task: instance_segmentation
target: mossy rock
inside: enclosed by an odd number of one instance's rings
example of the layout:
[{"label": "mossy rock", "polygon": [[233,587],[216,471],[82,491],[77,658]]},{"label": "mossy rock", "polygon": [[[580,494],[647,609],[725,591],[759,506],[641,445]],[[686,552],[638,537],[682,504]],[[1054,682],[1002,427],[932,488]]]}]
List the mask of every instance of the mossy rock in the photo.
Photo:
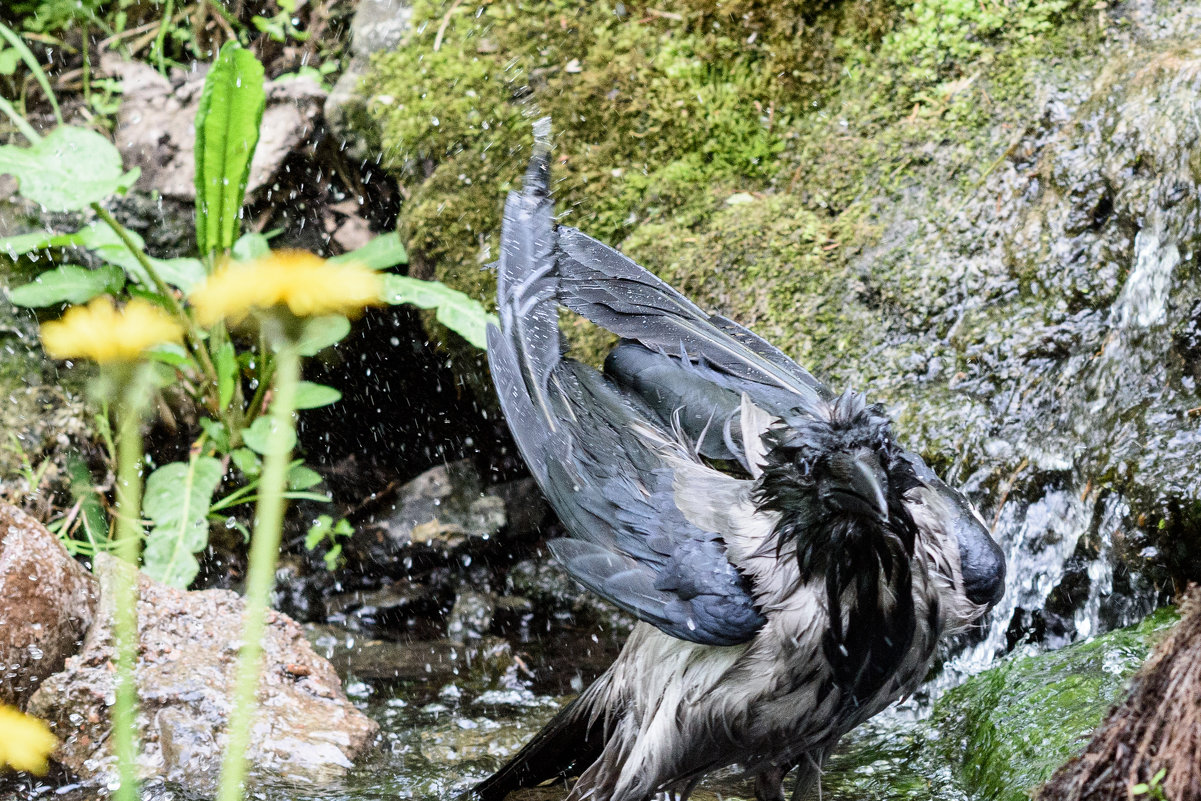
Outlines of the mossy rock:
[{"label": "mossy rock", "polygon": [[977,675],[943,697],[936,705],[928,725],[940,734],[936,748],[949,763],[972,798],[994,801],[1023,801],[1062,764],[1082,749],[1111,706],[1121,700],[1128,680],[1179,617],[1175,609],[1164,608],[1145,619],[1142,623],[1049,653],[1010,657],[994,668]]}]

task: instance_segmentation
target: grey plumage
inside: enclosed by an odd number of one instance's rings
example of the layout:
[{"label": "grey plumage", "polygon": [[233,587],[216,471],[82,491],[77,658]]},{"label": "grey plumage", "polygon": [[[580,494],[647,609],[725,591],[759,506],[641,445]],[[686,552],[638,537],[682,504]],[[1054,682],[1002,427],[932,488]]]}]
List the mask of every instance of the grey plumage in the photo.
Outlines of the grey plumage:
[{"label": "grey plumage", "polygon": [[[500,801],[510,790],[562,775],[580,775],[568,798],[643,801],[666,789],[686,797],[700,776],[738,762],[756,779],[757,798],[781,800],[783,775],[798,767],[798,797],[817,779],[818,768],[840,736],[918,685],[940,634],[972,623],[1000,596],[1005,568],[998,549],[961,494],[943,484],[917,455],[897,446],[885,415],[851,391],[838,396],[764,340],[724,317],[709,315],[626,257],[575,229],[554,227],[546,142],[537,147],[521,193],[510,193],[505,210],[498,278],[499,327],[488,331],[489,358],[500,401],[522,455],[573,538],[550,543],[555,557],[580,583],[641,619],[614,665],[501,770],[472,791],[477,799]],[[560,304],[623,337],[600,372],[567,358],[556,320]]]}]

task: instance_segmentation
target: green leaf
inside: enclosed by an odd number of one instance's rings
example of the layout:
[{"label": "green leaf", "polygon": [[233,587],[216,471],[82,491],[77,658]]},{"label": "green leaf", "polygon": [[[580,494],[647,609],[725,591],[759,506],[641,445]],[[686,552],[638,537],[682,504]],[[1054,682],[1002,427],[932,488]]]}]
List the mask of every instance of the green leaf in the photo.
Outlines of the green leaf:
[{"label": "green leaf", "polygon": [[477,348],[485,349],[486,345],[486,328],[488,323],[498,324],[497,317],[486,312],[481,304],[465,294],[434,281],[425,281],[405,276],[386,275],[382,277],[384,282],[383,301],[395,305],[405,303],[428,309],[436,309],[436,317],[439,322],[457,333]]},{"label": "green leaf", "polygon": [[334,257],[328,260],[334,263],[343,263],[350,262],[360,264],[374,270],[381,270],[408,263],[407,253],[401,241],[398,233],[392,232],[375,238],[362,247],[348,253]]},{"label": "green leaf", "polygon": [[287,488],[294,491],[305,490],[317,485],[321,483],[323,479],[320,474],[304,465],[300,464],[291,468],[287,476]]},{"label": "green leaf", "polygon": [[222,453],[227,453],[230,451],[231,443],[230,433],[227,427],[219,421],[204,417],[200,417],[198,422],[202,429],[213,443],[216,450]]},{"label": "green leaf", "polygon": [[217,371],[219,403],[221,409],[227,408],[233,397],[238,375],[238,366],[236,350],[232,342],[226,341],[219,346],[214,354],[214,365]]},{"label": "green leaf", "polygon": [[[136,282],[147,288],[154,289],[154,284],[137,258],[110,226],[100,222],[91,224],[73,235],[74,239],[71,243],[92,251],[108,263],[119,267]],[[165,282],[186,292],[206,277],[204,266],[198,259],[188,258],[158,259],[149,257],[147,258]],[[144,241],[137,233],[126,229],[125,233],[139,250],[144,248]]]},{"label": "green leaf", "polygon": [[139,171],[124,172],[119,152],[103,135],[84,128],[61,126],[30,147],[0,146],[0,172],[14,175],[19,182],[20,194],[44,207],[48,211],[79,211],[114,194],[123,192],[136,181]]},{"label": "green leaf", "polygon": [[207,76],[196,116],[195,171],[197,240],[201,254],[231,248],[241,226],[240,215],[265,104],[264,75],[263,67],[251,52],[242,48],[235,42],[229,42],[222,48],[214,65]]},{"label": "green leaf", "polygon": [[192,361],[190,355],[183,346],[173,343],[163,343],[153,347],[146,351],[146,355],[153,360],[171,367],[183,367]]},{"label": "green leaf", "polygon": [[307,409],[323,407],[341,400],[343,394],[333,387],[306,381],[300,381],[297,388],[296,403],[296,409]]},{"label": "green leaf", "polygon": [[194,554],[203,550],[208,544],[208,514],[213,495],[220,483],[223,472],[221,462],[215,458],[194,456],[189,462],[173,462],[158,468],[147,479],[142,512],[155,524],[148,537],[144,557],[144,570],[150,576],[170,586],[185,590],[195,577],[198,567]]},{"label": "green leaf", "polygon": [[326,514],[321,514],[314,522],[307,531],[305,539],[305,549],[311,550],[321,543],[331,532],[333,520],[331,516]]},{"label": "green leaf", "polygon": [[269,240],[263,234],[251,232],[244,234],[235,241],[232,247],[232,254],[234,259],[240,261],[250,261],[267,255],[270,251]]},{"label": "green leaf", "polygon": [[29,307],[44,307],[62,303],[83,303],[101,294],[118,292],[124,284],[125,277],[121,270],[108,264],[94,270],[74,265],[65,265],[41,274],[32,283],[9,290],[12,304]]},{"label": "green leaf", "polygon": [[60,247],[77,243],[75,234],[57,234],[50,232],[32,232],[8,237],[0,238],[0,252],[12,259],[30,252],[51,247]]},{"label": "green leaf", "polygon": [[338,314],[310,319],[305,325],[304,330],[297,343],[298,352],[302,356],[314,356],[322,350],[337,343],[349,333],[351,327],[348,319]]},{"label": "green leaf", "polygon": [[233,450],[230,454],[231,459],[237,468],[249,479],[253,479],[257,477],[261,474],[262,466],[261,461],[257,455],[253,451],[244,447]]},{"label": "green leaf", "polygon": [[[270,447],[270,436],[273,430],[273,421],[271,417],[260,417],[253,422],[251,426],[243,431],[243,440],[248,447],[259,454],[266,455]],[[294,431],[290,428],[284,432],[284,450],[289,451],[296,445],[296,439]]]}]

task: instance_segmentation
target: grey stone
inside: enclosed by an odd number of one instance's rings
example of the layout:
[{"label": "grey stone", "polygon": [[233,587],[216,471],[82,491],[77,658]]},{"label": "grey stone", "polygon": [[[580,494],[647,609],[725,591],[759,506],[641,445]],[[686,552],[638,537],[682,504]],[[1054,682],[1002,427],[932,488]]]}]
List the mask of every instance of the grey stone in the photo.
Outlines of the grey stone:
[{"label": "grey stone", "polygon": [[[161,585],[139,573],[137,686],[139,702],[138,735],[141,746],[138,768],[143,778],[166,777],[179,782],[184,791],[201,795],[213,791],[227,738],[226,733],[244,603],[235,593],[223,590],[184,592]],[[256,776],[323,785],[338,781],[371,744],[379,727],[348,702],[333,667],[313,651],[299,626],[284,615],[270,611],[264,643],[264,665],[258,689],[259,710],[253,727],[249,757]],[[28,704],[30,713],[50,722],[62,744],[55,757],[81,778],[104,783],[116,769],[109,736],[114,688],[112,620],[113,588],[119,571],[130,568],[103,554],[95,560],[100,589],[98,611],[80,652],[67,660],[64,670],[46,679]]]},{"label": "grey stone", "polygon": [[340,141],[348,156],[353,160],[364,161],[374,158],[380,148],[380,134],[376,124],[367,112],[370,93],[363,84],[372,53],[400,46],[410,27],[413,5],[407,0],[363,0],[359,5],[352,23],[351,62],[334,86],[325,102],[324,115],[332,138]]},{"label": "grey stone", "polygon": [[0,503],[0,703],[23,706],[44,679],[60,670],[68,657],[76,652],[92,622],[96,600],[95,582],[87,571],[70,557],[58,539],[33,518],[14,507]]}]

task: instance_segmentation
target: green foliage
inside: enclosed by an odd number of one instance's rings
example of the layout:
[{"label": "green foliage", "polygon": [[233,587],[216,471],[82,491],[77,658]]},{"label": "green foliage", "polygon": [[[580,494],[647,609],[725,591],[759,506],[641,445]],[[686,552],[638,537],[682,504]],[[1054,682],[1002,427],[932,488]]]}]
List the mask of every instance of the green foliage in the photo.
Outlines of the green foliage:
[{"label": "green foliage", "polygon": [[1130,792],[1131,796],[1144,796],[1155,801],[1168,801],[1161,785],[1167,773],[1167,768],[1162,768],[1156,772],[1149,783],[1138,783],[1131,787]]},{"label": "green foliage", "polygon": [[913,0],[903,12],[900,25],[885,37],[881,50],[886,53],[891,66],[897,70],[904,85],[916,89],[962,74],[968,64],[986,52],[989,38],[1004,36],[1015,39],[1031,38],[1049,31],[1062,13],[1072,5],[1071,0]]},{"label": "green foliage", "polygon": [[250,172],[250,165],[258,140],[265,100],[262,66],[251,52],[234,43],[225,45],[207,77],[195,120],[196,138],[195,156],[196,214],[197,240],[201,254],[209,259],[215,251],[226,251],[232,247],[241,227],[240,213]]},{"label": "green foliage", "polygon": [[332,570],[336,568],[341,555],[342,547],[340,540],[347,538],[355,532],[352,526],[346,519],[341,519],[335,524],[331,516],[323,514],[319,516],[306,533],[305,544],[306,549],[313,550],[324,544],[327,548],[323,556],[327,569]]},{"label": "green foliage", "polygon": [[147,478],[143,500],[143,514],[152,521],[153,527],[148,537],[143,555],[143,568],[148,575],[170,586],[186,589],[200,569],[195,554],[204,550],[208,543],[208,515],[213,495],[220,484],[224,470],[219,460],[213,457],[193,455],[188,462],[173,462],[158,468]]},{"label": "green foliage", "polygon": [[105,137],[89,129],[61,126],[28,147],[0,146],[0,173],[8,173],[17,178],[23,196],[54,212],[82,210],[115,194],[124,193],[136,180],[141,170],[125,172],[118,151]]},{"label": "green foliage", "polygon": [[[198,570],[196,555],[208,545],[208,525],[217,520],[238,524],[227,516],[234,507],[258,500],[258,488],[273,446],[289,451],[297,444],[293,429],[281,431],[267,391],[275,377],[277,353],[257,340],[236,339],[221,323],[203,330],[176,291],[186,293],[199,284],[224,252],[239,260],[261,259],[271,253],[265,235],[241,232],[241,207],[264,105],[263,70],[250,51],[227,44],[206,80],[196,121],[197,226],[202,258],[157,259],[146,254],[143,239],[120,224],[100,202],[125,189],[137,175],[124,172],[118,151],[99,133],[60,125],[43,138],[33,132],[30,147],[0,147],[0,171],[17,175],[21,194],[56,212],[89,209],[99,218],[74,232],[34,232],[0,240],[0,251],[12,259],[45,251],[69,257],[74,250],[86,250],[98,264],[93,268],[38,258],[52,265],[27,284],[8,290],[13,304],[41,308],[86,302],[100,295],[148,298],[173,314],[188,334],[183,345],[161,345],[149,352],[160,386],[172,385],[192,398],[201,432],[189,460],[162,465],[148,477],[142,515],[153,523],[144,552],[144,567],[152,576],[175,586],[186,587]],[[441,285],[386,275],[385,303],[409,303],[436,310],[437,317],[481,348],[487,317],[479,303]],[[335,315],[307,321],[294,347],[298,355],[311,356],[343,339],[351,328],[347,318]],[[381,271],[407,262],[407,255],[398,235],[389,233],[338,259]],[[97,495],[80,476],[78,502],[86,516],[86,542],[70,545],[82,553],[110,549],[115,545],[96,524]],[[314,490],[321,476],[298,460],[287,467],[285,498],[325,501],[328,495]],[[299,381],[292,408],[304,410],[336,404],[342,397],[333,387]],[[118,450],[107,435],[109,458]],[[237,469],[226,476],[226,464]],[[335,526],[331,538],[343,532]]]},{"label": "green foliage", "polygon": [[[642,218],[673,215],[696,204],[704,186],[763,182],[775,173],[784,146],[783,124],[831,66],[820,58],[814,39],[793,34],[803,23],[795,18],[751,44],[729,35],[741,22],[719,28],[698,13],[654,15],[622,13],[612,3],[570,4],[548,0],[527,4],[500,2],[474,8],[427,1],[415,3],[412,40],[375,60],[371,113],[382,128],[386,165],[402,174],[415,193],[404,209],[402,232],[425,271],[489,305],[493,294],[492,277],[478,267],[494,256],[503,192],[521,171],[529,143],[529,117],[548,113],[555,122],[556,193],[566,220],[607,241],[620,241]],[[775,54],[793,64],[810,61],[804,54],[813,55],[809,77],[779,79]]]},{"label": "green foliage", "polygon": [[406,276],[388,275],[384,277],[384,299],[391,304],[411,304],[420,308],[436,310],[436,317],[439,322],[458,333],[474,346],[482,349],[486,347],[486,327],[489,322],[496,322],[496,318],[486,312],[480,303],[461,292],[435,282],[423,281]]},{"label": "green foliage", "polygon": [[108,265],[92,270],[74,265],[65,265],[40,274],[32,283],[10,290],[10,300],[17,306],[44,307],[65,303],[83,303],[99,295],[118,292],[125,283],[124,273],[115,265]]}]

